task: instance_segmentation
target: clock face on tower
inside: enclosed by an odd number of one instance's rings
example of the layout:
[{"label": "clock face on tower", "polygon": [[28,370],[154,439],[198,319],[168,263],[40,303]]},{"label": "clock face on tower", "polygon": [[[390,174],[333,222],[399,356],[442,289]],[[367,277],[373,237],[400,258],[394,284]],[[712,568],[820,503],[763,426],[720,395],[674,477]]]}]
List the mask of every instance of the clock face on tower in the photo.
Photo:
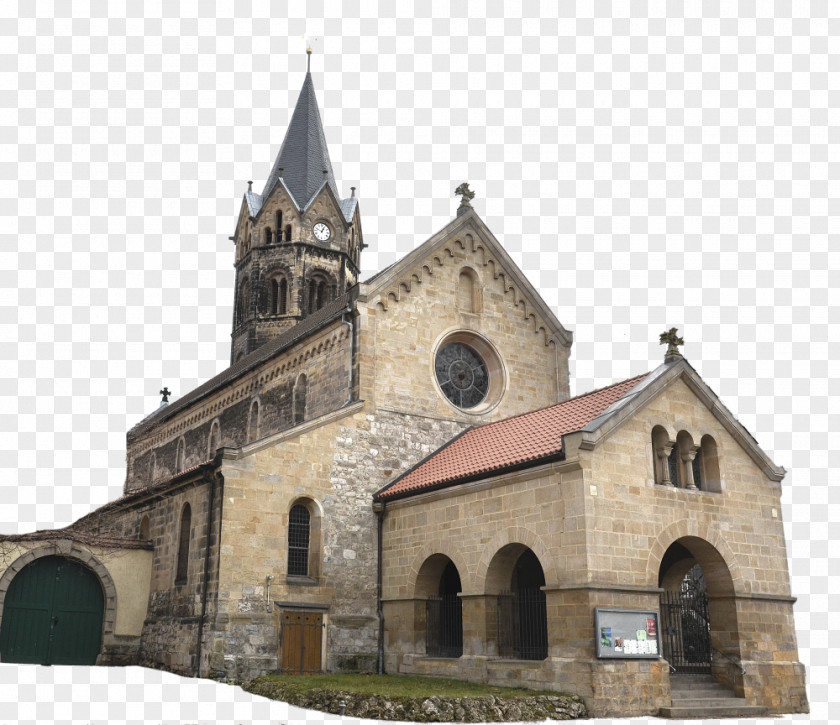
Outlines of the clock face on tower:
[{"label": "clock face on tower", "polygon": [[331,235],[331,230],[325,223],[319,222],[314,225],[313,230],[314,236],[320,241],[325,241],[329,239]]}]

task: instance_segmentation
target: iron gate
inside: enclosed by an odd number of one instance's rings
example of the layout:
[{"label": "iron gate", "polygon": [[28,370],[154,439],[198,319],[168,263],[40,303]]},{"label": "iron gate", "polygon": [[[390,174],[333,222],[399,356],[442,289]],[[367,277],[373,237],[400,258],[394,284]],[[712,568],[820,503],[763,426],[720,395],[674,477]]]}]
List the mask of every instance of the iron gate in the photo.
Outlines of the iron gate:
[{"label": "iron gate", "polygon": [[542,660],[548,656],[547,637],[547,625],[545,595],[539,588],[521,588],[516,593],[504,592],[499,595],[497,601],[498,643],[499,656],[527,660]]},{"label": "iron gate", "polygon": [[661,630],[663,656],[677,673],[695,673],[699,674],[711,672],[711,648],[708,600],[706,593],[693,590],[686,591],[666,591],[662,593],[660,605],[662,620],[660,624]]},{"label": "iron gate", "polygon": [[447,657],[457,658],[463,654],[462,605],[461,598],[454,593],[441,596],[430,596],[426,602],[426,656]]}]

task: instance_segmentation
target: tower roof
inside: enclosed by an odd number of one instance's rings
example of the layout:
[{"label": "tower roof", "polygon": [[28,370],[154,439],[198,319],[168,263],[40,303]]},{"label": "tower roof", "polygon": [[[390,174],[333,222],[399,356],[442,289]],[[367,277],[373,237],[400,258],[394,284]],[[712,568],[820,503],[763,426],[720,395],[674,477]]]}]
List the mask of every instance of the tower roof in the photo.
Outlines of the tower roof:
[{"label": "tower roof", "polygon": [[311,199],[324,183],[324,171],[328,172],[326,179],[334,192],[336,199],[340,199],[329,156],[311,74],[308,70],[284,140],[263,192],[262,199],[266,199],[281,177],[285,185],[302,209],[306,207]]}]

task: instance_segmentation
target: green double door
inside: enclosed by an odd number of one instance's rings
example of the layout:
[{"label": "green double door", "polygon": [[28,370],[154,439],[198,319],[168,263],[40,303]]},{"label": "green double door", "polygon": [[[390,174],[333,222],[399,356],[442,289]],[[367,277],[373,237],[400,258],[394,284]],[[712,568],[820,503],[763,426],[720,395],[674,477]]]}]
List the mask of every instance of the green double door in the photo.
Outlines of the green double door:
[{"label": "green double door", "polygon": [[69,665],[94,665],[100,650],[104,607],[104,597],[99,581],[92,571],[77,562],[59,556],[51,556],[38,559],[25,567],[13,579],[6,595],[0,627],[0,662]]}]

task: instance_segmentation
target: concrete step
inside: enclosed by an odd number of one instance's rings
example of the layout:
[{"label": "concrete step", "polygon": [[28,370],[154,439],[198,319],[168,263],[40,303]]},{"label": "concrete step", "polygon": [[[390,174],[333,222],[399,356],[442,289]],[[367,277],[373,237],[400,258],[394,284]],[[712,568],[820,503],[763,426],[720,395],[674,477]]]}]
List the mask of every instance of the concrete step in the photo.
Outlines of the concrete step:
[{"label": "concrete step", "polygon": [[687,707],[675,706],[660,708],[659,716],[664,718],[685,719],[712,719],[735,718],[759,718],[768,716],[768,708],[762,707],[736,704],[716,707]]},{"label": "concrete step", "polygon": [[734,692],[708,675],[671,675],[672,706],[660,709],[660,716],[667,718],[697,718],[708,719],[731,718],[754,718],[767,716],[768,708],[748,705],[745,699],[737,697]]},{"label": "concrete step", "polygon": [[722,707],[730,705],[742,706],[747,706],[747,701],[743,698],[739,698],[730,693],[730,696],[716,697],[700,697],[672,699],[672,707],[679,707],[702,708],[711,707]]},{"label": "concrete step", "polygon": [[672,699],[707,697],[721,697],[734,696],[733,692],[722,685],[721,687],[705,687],[688,690],[671,690]]}]

